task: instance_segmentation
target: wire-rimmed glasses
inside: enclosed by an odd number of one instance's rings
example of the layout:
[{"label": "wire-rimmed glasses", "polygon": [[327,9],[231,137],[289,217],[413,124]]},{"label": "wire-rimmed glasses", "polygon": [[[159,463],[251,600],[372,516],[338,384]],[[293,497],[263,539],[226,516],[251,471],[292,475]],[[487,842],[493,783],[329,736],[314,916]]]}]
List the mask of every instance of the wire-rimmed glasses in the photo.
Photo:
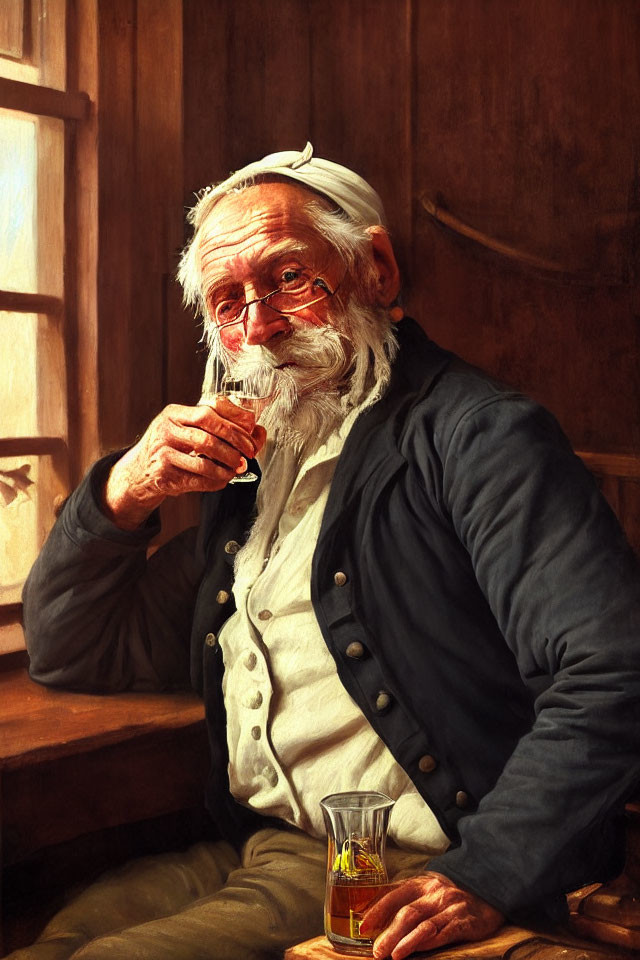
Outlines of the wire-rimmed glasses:
[{"label": "wire-rimmed glasses", "polygon": [[301,280],[297,288],[288,289],[278,288],[263,296],[247,302],[241,298],[231,299],[222,299],[212,305],[213,318],[219,331],[231,325],[242,323],[246,331],[246,320],[249,307],[258,303],[263,303],[277,314],[294,315],[302,310],[334,296],[338,291],[340,283],[332,290],[323,278],[317,277],[313,279]]}]

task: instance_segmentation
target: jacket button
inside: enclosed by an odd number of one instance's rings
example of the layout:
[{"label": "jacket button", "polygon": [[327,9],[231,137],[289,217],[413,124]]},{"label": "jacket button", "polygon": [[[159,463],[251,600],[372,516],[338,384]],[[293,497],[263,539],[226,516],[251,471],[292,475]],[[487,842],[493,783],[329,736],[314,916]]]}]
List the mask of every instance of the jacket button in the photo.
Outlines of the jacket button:
[{"label": "jacket button", "polygon": [[262,695],[260,691],[255,692],[250,694],[246,697],[245,704],[249,709],[258,709],[262,705],[263,701]]},{"label": "jacket button", "polygon": [[230,593],[224,590],[219,590],[216,596],[216,602],[221,605],[227,603],[230,598]]},{"label": "jacket button", "polygon": [[427,754],[422,756],[419,760],[418,764],[419,770],[423,773],[430,773],[436,768],[437,764],[436,760],[430,755]]},{"label": "jacket button", "polygon": [[385,691],[380,691],[377,696],[375,703],[376,709],[377,711],[381,712],[388,708],[391,703],[391,696]]},{"label": "jacket button", "polygon": [[257,662],[257,656],[254,651],[250,651],[246,656],[244,662],[245,668],[249,671],[253,671],[256,666]]},{"label": "jacket button", "polygon": [[210,647],[214,647],[217,642],[217,638],[215,634],[210,632],[206,635],[205,640],[206,645]]},{"label": "jacket button", "polygon": [[346,649],[345,652],[348,657],[355,659],[360,659],[364,656],[365,652],[364,645],[360,642],[354,641],[349,644]]},{"label": "jacket button", "polygon": [[463,791],[457,791],[455,799],[455,803],[457,807],[463,809],[467,807],[469,802],[469,798],[467,793]]},{"label": "jacket button", "polygon": [[240,549],[240,544],[234,540],[229,540],[224,546],[224,552],[230,555],[235,555]]},{"label": "jacket button", "polygon": [[279,778],[276,770],[270,765],[266,765],[263,769],[263,774],[268,783],[271,787],[275,787],[277,785]]},{"label": "jacket button", "polygon": [[337,571],[334,575],[334,583],[338,586],[343,586],[347,581],[347,575],[341,571]]},{"label": "jacket button", "polygon": [[258,619],[261,621],[265,621],[269,620],[272,616],[272,612],[267,609],[262,609],[258,614]]}]

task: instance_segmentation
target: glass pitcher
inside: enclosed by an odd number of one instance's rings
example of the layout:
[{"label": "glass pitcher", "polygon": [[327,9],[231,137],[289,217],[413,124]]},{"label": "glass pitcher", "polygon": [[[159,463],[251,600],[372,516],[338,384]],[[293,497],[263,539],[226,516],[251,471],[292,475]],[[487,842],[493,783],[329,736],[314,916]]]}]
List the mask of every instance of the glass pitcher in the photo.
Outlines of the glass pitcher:
[{"label": "glass pitcher", "polygon": [[395,801],[378,792],[355,791],[329,795],[320,801],[328,835],[328,855],[325,906],[325,934],[336,950],[345,953],[371,955],[374,938],[360,935],[360,925],[365,909],[388,888],[388,879],[384,858],[387,832],[390,814]]}]

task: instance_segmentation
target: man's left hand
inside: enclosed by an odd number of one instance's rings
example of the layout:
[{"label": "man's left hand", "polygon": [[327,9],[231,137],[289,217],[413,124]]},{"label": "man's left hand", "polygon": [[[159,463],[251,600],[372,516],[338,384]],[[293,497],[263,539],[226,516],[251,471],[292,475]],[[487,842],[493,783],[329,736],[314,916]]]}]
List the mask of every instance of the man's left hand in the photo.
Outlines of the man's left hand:
[{"label": "man's left hand", "polygon": [[376,960],[391,956],[395,960],[399,960],[416,951],[430,950],[454,942],[479,940],[491,935],[502,925],[504,918],[500,912],[475,894],[457,887],[450,879],[433,871],[400,882],[366,911],[360,926],[360,933],[367,936],[378,930],[382,930],[375,940],[372,954]]}]

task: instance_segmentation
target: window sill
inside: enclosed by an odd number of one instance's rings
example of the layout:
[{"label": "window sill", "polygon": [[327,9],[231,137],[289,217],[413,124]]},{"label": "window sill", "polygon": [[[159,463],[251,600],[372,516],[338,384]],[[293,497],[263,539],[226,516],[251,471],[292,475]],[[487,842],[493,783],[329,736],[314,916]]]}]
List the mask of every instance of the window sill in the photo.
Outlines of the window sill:
[{"label": "window sill", "polygon": [[0,745],[0,770],[2,798],[3,865],[17,863],[38,850],[98,830],[148,819],[175,811],[202,806],[209,758],[202,701],[193,693],[96,695],[78,694],[43,687],[31,681],[24,668],[0,672],[0,721],[3,733]]}]

